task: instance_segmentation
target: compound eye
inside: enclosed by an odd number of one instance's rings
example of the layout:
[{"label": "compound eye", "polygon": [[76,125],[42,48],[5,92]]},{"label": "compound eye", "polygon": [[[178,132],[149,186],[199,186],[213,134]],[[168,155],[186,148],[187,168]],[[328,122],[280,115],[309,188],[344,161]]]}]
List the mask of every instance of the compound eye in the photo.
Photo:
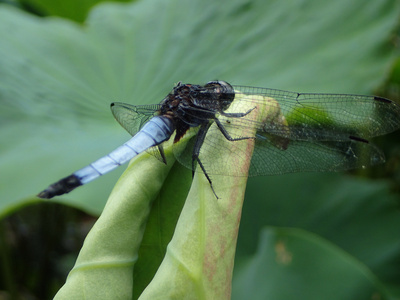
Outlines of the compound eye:
[{"label": "compound eye", "polygon": [[214,81],[210,81],[205,85],[208,86],[213,85],[217,85],[221,87],[222,88],[222,92],[229,93],[233,93],[234,91],[233,87],[228,83],[225,81],[216,80]]}]

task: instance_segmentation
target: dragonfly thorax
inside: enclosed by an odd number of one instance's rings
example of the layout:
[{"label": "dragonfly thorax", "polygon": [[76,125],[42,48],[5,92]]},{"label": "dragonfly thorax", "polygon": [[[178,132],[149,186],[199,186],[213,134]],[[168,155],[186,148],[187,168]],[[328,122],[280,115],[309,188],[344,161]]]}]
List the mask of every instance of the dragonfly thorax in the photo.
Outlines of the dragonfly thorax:
[{"label": "dragonfly thorax", "polygon": [[161,103],[160,115],[165,115],[177,122],[182,121],[191,127],[195,127],[207,122],[211,119],[215,118],[216,113],[227,110],[234,98],[234,90],[231,85],[223,81],[212,81],[203,86],[178,83],[173,90]]}]

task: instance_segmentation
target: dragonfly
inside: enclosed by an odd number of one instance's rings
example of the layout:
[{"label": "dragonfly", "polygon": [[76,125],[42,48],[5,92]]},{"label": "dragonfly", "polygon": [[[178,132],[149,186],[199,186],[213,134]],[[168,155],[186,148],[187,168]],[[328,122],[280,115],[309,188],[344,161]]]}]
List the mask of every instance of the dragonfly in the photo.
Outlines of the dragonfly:
[{"label": "dragonfly", "polygon": [[[159,104],[138,106],[117,102],[111,103],[111,109],[115,118],[133,137],[110,153],[68,176],[52,184],[46,189],[39,193],[38,197],[47,199],[68,193],[78,187],[90,182],[123,164],[145,151],[153,153],[161,162],[167,163],[163,148],[164,143],[173,137],[174,154],[180,163],[192,170],[192,177],[195,171],[203,172],[218,200],[211,178],[212,174],[239,176],[273,175],[297,172],[332,172],[367,167],[385,162],[384,153],[368,140],[400,129],[400,106],[393,101],[382,97],[350,94],[301,93],[275,89],[244,86],[235,86],[223,81],[215,80],[202,85],[177,83],[172,90]],[[208,163],[209,157],[214,157],[227,149],[231,146],[229,154],[244,157],[250,161],[248,173],[235,166],[224,168]],[[253,143],[254,149],[252,153],[238,146],[245,141]],[[221,144],[211,132],[217,133],[227,145]],[[182,146],[181,140],[190,134],[190,140]],[[255,117],[263,106],[267,112]]]}]

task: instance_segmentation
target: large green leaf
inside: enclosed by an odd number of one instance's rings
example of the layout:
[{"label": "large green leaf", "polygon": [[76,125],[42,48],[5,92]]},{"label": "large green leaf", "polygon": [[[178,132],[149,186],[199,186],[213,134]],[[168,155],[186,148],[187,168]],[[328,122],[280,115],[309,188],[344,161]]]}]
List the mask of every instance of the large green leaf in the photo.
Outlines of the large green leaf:
[{"label": "large green leaf", "polygon": [[[238,84],[259,85],[303,91],[350,92],[367,93],[380,82],[392,60],[388,41],[389,31],[397,19],[397,2],[390,0],[363,5],[361,1],[338,1],[322,4],[318,1],[293,2],[290,6],[271,1],[257,1],[244,4],[239,0],[223,5],[217,3],[152,0],[129,4],[102,4],[93,10],[84,27],[59,19],[42,19],[30,16],[6,5],[0,7],[0,63],[1,139],[1,210],[14,206],[17,201],[24,201],[52,182],[72,172],[111,150],[128,137],[112,118],[108,108],[110,102],[116,100],[137,104],[159,102],[177,80],[199,83],[216,78],[220,78]],[[100,212],[117,176],[115,172],[63,198],[91,212]]]},{"label": "large green leaf", "polygon": [[[379,1],[366,5],[362,0],[325,2],[315,0],[286,2],[266,1],[243,2],[236,0],[225,3],[210,1],[171,1],[149,0],[130,4],[101,4],[92,11],[83,27],[57,18],[45,19],[36,18],[4,5],[0,6],[0,101],[2,105],[0,112],[0,152],[0,210],[3,215],[12,208],[33,200],[32,196],[50,183],[72,172],[111,150],[128,137],[112,118],[108,110],[108,103],[116,100],[135,104],[158,103],[177,81],[200,83],[217,78],[236,84],[244,84],[302,91],[368,93],[381,82],[393,60],[389,39],[390,31],[397,21],[399,5],[395,0]],[[98,213],[102,210],[105,200],[118,176],[117,171],[58,200]],[[301,220],[304,213],[304,200],[300,196],[302,186],[312,188],[322,182],[302,176],[289,180],[281,176],[285,186],[261,184],[267,191],[261,189],[259,184],[250,186],[252,191],[262,191],[263,195],[280,192],[296,184],[293,195],[286,199],[295,220]],[[267,199],[271,206],[277,205],[284,200],[280,197]],[[374,252],[372,256],[378,261],[374,270],[386,269]],[[247,200],[256,202],[261,196],[249,194]],[[148,228],[163,219],[155,215]],[[317,200],[325,203],[328,192]],[[157,241],[154,246],[165,246],[166,242]],[[167,178],[178,187],[179,180]],[[346,230],[358,230],[352,223]],[[182,173],[185,182],[191,173]],[[342,189],[338,183],[330,189]],[[267,217],[250,217],[254,221]],[[389,261],[396,257],[389,252]],[[179,205],[172,211],[177,215]],[[186,185],[178,193],[188,190]],[[372,224],[382,221],[378,217]],[[385,240],[394,238],[391,233]],[[351,254],[358,258],[358,252]]]}]

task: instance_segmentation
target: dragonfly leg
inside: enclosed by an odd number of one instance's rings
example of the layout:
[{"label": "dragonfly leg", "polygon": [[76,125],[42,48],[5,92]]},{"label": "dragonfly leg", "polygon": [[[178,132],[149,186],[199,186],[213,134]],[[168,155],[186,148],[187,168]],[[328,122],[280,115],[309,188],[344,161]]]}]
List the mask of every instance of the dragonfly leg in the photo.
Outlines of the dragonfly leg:
[{"label": "dragonfly leg", "polygon": [[248,110],[247,112],[243,113],[227,113],[223,111],[220,112],[221,115],[228,117],[239,118],[243,117],[247,115],[255,109],[256,109],[256,107],[252,107],[254,108]]},{"label": "dragonfly leg", "polygon": [[192,161],[192,177],[194,177],[195,167],[195,165],[196,161],[202,170],[209,183],[212,190],[217,199],[219,199],[213,187],[211,179],[207,173],[206,170],[199,157],[200,150],[205,138],[207,131],[208,124],[206,123],[202,123],[197,135],[194,147],[193,146]]},{"label": "dragonfly leg", "polygon": [[197,158],[196,159],[198,164],[201,168],[210,185],[211,188],[216,198],[219,199],[219,198],[216,193],[213,186],[211,179],[207,173],[201,161],[197,155]]},{"label": "dragonfly leg", "polygon": [[220,119],[216,118],[214,119],[217,125],[221,132],[227,140],[232,141],[236,141],[248,139],[255,139],[255,137],[246,137],[234,138],[230,135],[222,124],[219,120]]},{"label": "dragonfly leg", "polygon": [[166,166],[167,165],[167,161],[166,159],[164,150],[162,144],[161,144],[157,146],[163,162]]}]

